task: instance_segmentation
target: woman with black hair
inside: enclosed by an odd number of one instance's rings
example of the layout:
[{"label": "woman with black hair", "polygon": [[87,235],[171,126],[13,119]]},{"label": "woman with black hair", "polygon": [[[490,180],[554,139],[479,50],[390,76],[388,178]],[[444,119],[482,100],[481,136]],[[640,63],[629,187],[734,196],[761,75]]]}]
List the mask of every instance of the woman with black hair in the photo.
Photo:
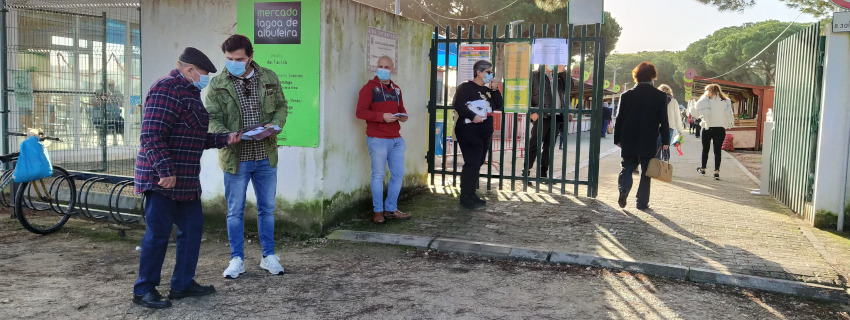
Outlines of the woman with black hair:
[{"label": "woman with black hair", "polygon": [[479,172],[486,159],[486,155],[490,147],[492,136],[494,130],[492,114],[493,110],[501,110],[503,106],[503,99],[500,91],[492,89],[489,85],[493,77],[492,63],[485,60],[478,60],[473,67],[473,80],[460,84],[457,89],[453,99],[452,105],[458,116],[455,126],[455,134],[463,155],[464,163],[462,169],[460,187],[460,204],[469,209],[487,204],[474,192],[478,184]]}]

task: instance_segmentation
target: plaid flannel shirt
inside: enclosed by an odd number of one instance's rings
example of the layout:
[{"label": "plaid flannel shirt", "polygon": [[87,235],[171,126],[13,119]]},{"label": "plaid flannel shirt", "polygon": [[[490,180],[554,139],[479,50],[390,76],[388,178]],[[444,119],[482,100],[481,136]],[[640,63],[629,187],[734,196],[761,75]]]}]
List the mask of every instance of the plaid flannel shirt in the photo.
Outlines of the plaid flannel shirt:
[{"label": "plaid flannel shirt", "polygon": [[[200,160],[203,150],[210,148],[221,148],[227,146],[228,133],[208,133],[209,116],[200,98],[200,91],[175,68],[169,75],[156,81],[150,89],[146,98],[140,138],[140,151],[135,164],[135,191],[140,193],[151,190],[177,201],[185,201],[199,199],[201,195],[200,176]],[[160,177],[176,176],[176,184],[174,188],[166,189],[158,185]]]}]

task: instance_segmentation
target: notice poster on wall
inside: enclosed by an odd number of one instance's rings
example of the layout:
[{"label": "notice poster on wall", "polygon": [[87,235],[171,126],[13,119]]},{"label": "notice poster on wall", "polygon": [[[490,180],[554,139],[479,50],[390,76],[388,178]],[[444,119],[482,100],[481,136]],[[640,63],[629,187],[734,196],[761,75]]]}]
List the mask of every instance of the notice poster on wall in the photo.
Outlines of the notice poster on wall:
[{"label": "notice poster on wall", "polygon": [[504,49],[505,71],[505,87],[504,112],[526,113],[528,109],[529,85],[529,73],[531,46],[527,43],[506,43]]},{"label": "notice poster on wall", "polygon": [[273,70],[277,75],[288,103],[288,115],[282,131],[277,137],[279,146],[312,147],[319,147],[319,129],[320,97],[319,93],[320,47],[320,18],[321,0],[296,1],[239,0],[237,7],[237,33],[247,35],[254,44],[254,60],[258,65]]},{"label": "notice poster on wall", "polygon": [[[369,72],[374,73],[377,69],[377,62],[380,57],[385,56],[391,57],[396,66],[398,63],[398,38],[397,34],[371,27],[368,27],[367,58],[367,68]],[[392,74],[396,74],[396,70],[393,70]]]},{"label": "notice poster on wall", "polygon": [[489,44],[461,44],[458,49],[458,60],[457,83],[459,85],[465,82],[473,79],[473,67],[474,63],[480,60],[484,60],[491,61],[491,48]]}]

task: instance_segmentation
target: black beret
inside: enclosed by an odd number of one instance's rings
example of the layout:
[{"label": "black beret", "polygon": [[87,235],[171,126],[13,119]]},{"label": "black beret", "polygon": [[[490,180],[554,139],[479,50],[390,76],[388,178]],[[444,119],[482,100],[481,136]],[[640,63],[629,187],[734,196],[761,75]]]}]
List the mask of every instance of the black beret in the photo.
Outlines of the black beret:
[{"label": "black beret", "polygon": [[217,71],[216,67],[211,61],[204,53],[197,49],[193,47],[186,47],[183,52],[179,57],[179,61],[192,64],[202,69],[211,73],[216,73]]}]

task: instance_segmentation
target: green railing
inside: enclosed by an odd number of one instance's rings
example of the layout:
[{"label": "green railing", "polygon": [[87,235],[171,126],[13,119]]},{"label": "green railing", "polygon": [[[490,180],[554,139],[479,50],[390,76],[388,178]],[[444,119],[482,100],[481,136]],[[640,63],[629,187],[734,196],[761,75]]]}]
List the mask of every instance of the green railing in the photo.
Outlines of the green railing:
[{"label": "green railing", "polygon": [[780,42],[777,49],[776,78],[774,110],[775,127],[773,134],[773,143],[770,157],[771,169],[769,174],[770,194],[807,220],[813,220],[813,213],[809,208],[812,200],[815,166],[823,68],[824,38],[821,34],[820,23],[816,24]]}]

